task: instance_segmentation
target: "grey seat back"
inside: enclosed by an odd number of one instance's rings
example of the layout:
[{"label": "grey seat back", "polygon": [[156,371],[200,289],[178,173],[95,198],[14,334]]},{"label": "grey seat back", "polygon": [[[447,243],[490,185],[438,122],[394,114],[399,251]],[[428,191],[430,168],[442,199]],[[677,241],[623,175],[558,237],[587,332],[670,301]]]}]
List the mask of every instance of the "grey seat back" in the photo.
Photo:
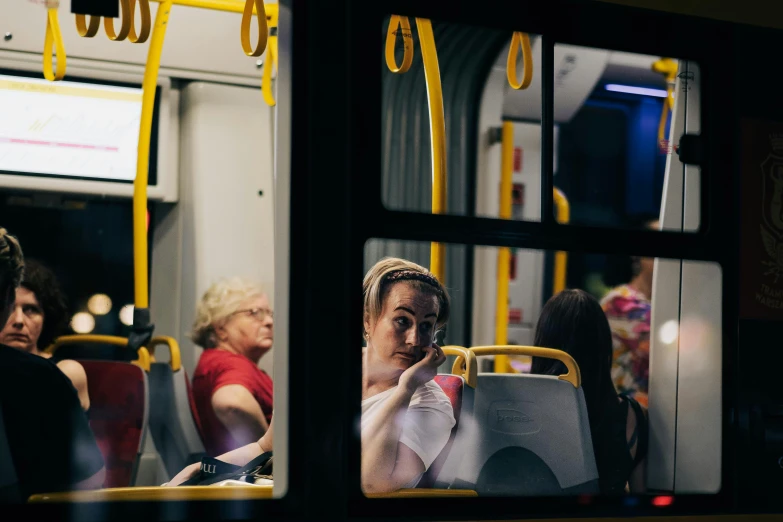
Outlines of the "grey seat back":
[{"label": "grey seat back", "polygon": [[582,389],[557,377],[540,375],[479,373],[474,403],[473,420],[463,422],[451,455],[459,458],[449,459],[440,475],[443,480],[449,480],[454,488],[475,489],[481,496],[520,495],[538,496],[598,493],[598,474],[593,452],[587,411]]},{"label": "grey seat back", "polygon": [[149,376],[150,402],[150,414],[149,421],[150,431],[156,448],[170,477],[174,476],[186,466],[199,461],[206,452],[191,412],[186,374],[183,368],[173,373],[168,363],[157,362],[151,364]]}]

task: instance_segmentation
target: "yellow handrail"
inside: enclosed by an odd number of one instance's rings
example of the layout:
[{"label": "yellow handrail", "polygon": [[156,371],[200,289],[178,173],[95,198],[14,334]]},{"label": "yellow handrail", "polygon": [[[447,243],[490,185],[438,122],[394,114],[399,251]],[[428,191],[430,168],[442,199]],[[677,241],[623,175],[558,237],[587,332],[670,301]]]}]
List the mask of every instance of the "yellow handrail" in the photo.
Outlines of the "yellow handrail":
[{"label": "yellow handrail", "polygon": [[99,502],[152,501],[191,501],[224,500],[247,500],[268,499],[272,498],[273,486],[265,486],[248,484],[244,486],[233,485],[229,486],[198,486],[176,487],[129,487],[37,494],[30,497],[27,503],[68,503]]},{"label": "yellow handrail", "polygon": [[[496,285],[495,344],[506,345],[508,334],[508,304],[510,260],[510,249],[506,247],[498,248]],[[513,141],[513,123],[505,120],[502,125],[501,158],[500,201],[499,215],[500,219],[511,219],[512,211],[512,183],[514,146]],[[508,355],[498,355],[494,361],[494,368],[496,373],[508,373],[513,372]]]},{"label": "yellow handrail", "polygon": [[[564,290],[566,286],[567,264],[567,253],[563,251],[555,252],[553,286],[553,296]],[[556,217],[557,222],[561,224],[567,224],[570,220],[570,207],[567,199],[563,192],[554,187],[553,194],[554,204],[557,212]]]},{"label": "yellow handrail", "polygon": [[[532,54],[529,37],[528,33],[514,32],[512,36],[507,62],[507,78],[511,87],[516,90],[523,90],[528,88],[532,82],[533,74]],[[520,48],[522,52],[523,62],[523,77],[522,81],[517,81],[517,61]]]},{"label": "yellow handrail", "polygon": [[261,87],[263,96],[266,103],[271,107],[276,105],[276,103],[272,89],[272,75],[273,69],[277,73],[278,65],[278,50],[277,31],[279,10],[275,9],[267,9],[267,24],[270,33],[268,40],[266,56],[262,77]]},{"label": "yellow handrail", "polygon": [[477,382],[478,365],[474,354],[464,347],[450,345],[442,347],[444,354],[457,357],[452,366],[452,374],[460,376],[464,378],[467,385],[475,389]]},{"label": "yellow handrail", "polygon": [[471,347],[470,349],[476,356],[499,355],[508,355],[538,357],[560,360],[565,366],[568,372],[559,376],[559,379],[569,382],[576,388],[581,387],[581,375],[580,370],[575,360],[567,353],[563,351],[549,348],[530,346],[523,346],[511,345],[501,346],[496,345],[492,346],[487,346]]},{"label": "yellow handrail", "polygon": [[652,70],[664,75],[667,83],[667,94],[665,102],[663,104],[661,117],[659,122],[658,135],[659,146],[663,148],[665,145],[667,150],[669,148],[666,145],[666,123],[668,118],[669,112],[673,110],[674,106],[674,88],[678,65],[676,61],[670,58],[663,57],[652,64]]},{"label": "yellow handrail", "polygon": [[[430,122],[433,176],[432,195],[432,214],[440,214],[446,212],[446,188],[447,178],[446,163],[445,122],[441,83],[437,52],[431,23],[429,19],[416,18],[416,22],[421,46],[427,90],[430,116]],[[431,245],[430,270],[441,282],[445,282],[445,245],[433,241]]]},{"label": "yellow handrail", "polygon": [[178,343],[174,338],[166,336],[159,336],[152,338],[149,344],[148,349],[152,362],[154,362],[154,354],[156,346],[161,345],[165,345],[168,347],[170,354],[170,360],[169,364],[173,373],[177,371],[181,368],[181,352]]},{"label": "yellow handrail", "polygon": [[[128,343],[128,339],[124,337],[106,335],[88,334],[71,335],[61,336],[55,339],[53,343],[44,350],[45,353],[53,354],[62,346],[78,344],[99,344],[110,345],[120,347],[127,347]],[[137,351],[138,359],[131,362],[146,371],[150,371],[151,358],[150,353],[146,347],[142,347]]]},{"label": "yellow handrail", "polygon": [[[43,74],[45,78],[50,81],[58,81],[63,79],[65,75],[67,60],[58,17],[58,7],[59,1],[47,5],[47,21],[43,57]],[[53,53],[52,46],[55,46],[56,57],[57,61],[55,70],[53,62]]]},{"label": "yellow handrail", "polygon": [[[429,108],[432,157],[432,214],[440,214],[446,212],[446,185],[447,181],[445,131],[445,122],[441,83],[437,53],[431,21],[423,18],[415,18],[421,46]],[[408,17],[392,14],[387,32],[386,49],[386,62],[392,73],[403,73],[409,70],[413,57],[413,44]],[[445,275],[445,246],[437,242],[431,242],[430,271],[443,283]],[[398,67],[394,53],[398,26],[400,26],[404,44],[403,64]]]}]

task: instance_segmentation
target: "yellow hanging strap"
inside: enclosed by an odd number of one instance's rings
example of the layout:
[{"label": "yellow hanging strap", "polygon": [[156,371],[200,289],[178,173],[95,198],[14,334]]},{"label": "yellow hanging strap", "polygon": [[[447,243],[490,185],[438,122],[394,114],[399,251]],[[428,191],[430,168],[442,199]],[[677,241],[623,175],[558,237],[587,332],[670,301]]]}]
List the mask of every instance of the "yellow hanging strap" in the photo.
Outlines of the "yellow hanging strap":
[{"label": "yellow hanging strap", "polygon": [[652,70],[664,75],[667,83],[667,94],[666,99],[663,105],[661,117],[659,122],[658,137],[659,146],[668,150],[666,140],[666,125],[669,113],[674,107],[674,88],[678,66],[676,61],[670,58],[663,57],[652,64]]},{"label": "yellow hanging strap", "polygon": [[[410,69],[413,59],[413,44],[411,28],[408,17],[396,15],[392,15],[388,26],[385,53],[386,62],[388,67],[392,73],[405,73]],[[397,39],[398,34],[402,38],[403,46],[403,60],[402,65],[397,65],[395,52]]]},{"label": "yellow hanging strap", "polygon": [[[529,34],[520,32],[514,32],[512,36],[507,62],[507,78],[511,87],[516,90],[523,90],[528,88],[532,82],[533,74],[532,55]],[[517,67],[518,55],[521,48],[522,53],[523,65],[523,78],[521,82],[517,80]]]},{"label": "yellow hanging strap", "polygon": [[[508,333],[508,305],[510,265],[510,248],[502,247],[498,249],[497,268],[495,334],[495,345],[506,345]],[[502,125],[501,154],[500,204],[499,213],[500,219],[511,219],[512,211],[512,182],[514,149],[513,140],[513,123],[505,120]],[[496,373],[510,373],[514,371],[510,363],[510,357],[506,354],[496,354],[494,360],[494,369]]]},{"label": "yellow hanging strap", "polygon": [[90,16],[88,25],[86,21],[86,15],[80,14],[76,14],[75,16],[77,32],[81,37],[91,38],[95,36],[99,30],[101,17],[99,16]]},{"label": "yellow hanging strap", "polygon": [[130,4],[131,0],[120,0],[121,14],[120,12],[121,22],[119,33],[115,32],[114,19],[108,17],[104,18],[104,28],[108,38],[113,41],[122,41],[126,39],[130,32],[134,17],[134,13]]},{"label": "yellow hanging strap", "polygon": [[[151,30],[151,16],[149,4],[149,0],[130,0],[131,25],[128,37],[128,40],[133,43],[145,43],[149,37]],[[135,20],[135,6],[138,1],[141,21],[141,27],[139,31],[136,31]]]},{"label": "yellow hanging strap", "polygon": [[173,0],[163,0],[158,9],[149,49],[143,82],[142,108],[139,135],[136,171],[134,186],[133,214],[135,304],[136,309],[145,309],[149,306],[148,285],[148,252],[146,223],[147,213],[147,196],[148,174],[152,121],[162,49]]},{"label": "yellow hanging strap", "polygon": [[[113,18],[104,18],[104,27],[107,37],[113,41],[122,41],[126,39],[133,43],[144,43],[148,39],[151,29],[151,16],[149,4],[149,0],[120,0],[121,10],[121,24],[119,34],[115,30]],[[75,14],[77,33],[82,37],[94,37],[98,32],[101,16],[90,16],[89,24],[87,24],[85,15]],[[137,2],[139,7],[141,23],[140,30],[136,30],[135,15]]]},{"label": "yellow hanging strap", "polygon": [[269,29],[269,33],[266,56],[262,77],[262,85],[261,83],[263,97],[266,103],[270,106],[276,105],[272,88],[272,75],[273,69],[277,73],[278,57],[278,43],[277,36],[279,12],[276,5],[270,5],[267,11],[267,24]]},{"label": "yellow hanging strap", "polygon": [[[263,54],[267,46],[268,34],[267,20],[263,0],[246,0],[241,23],[241,30],[240,34],[242,47],[246,55],[257,57]],[[250,35],[251,29],[251,22],[254,6],[256,11],[256,16],[258,27],[258,41],[255,49],[252,47]]]},{"label": "yellow hanging strap", "polygon": [[[59,0],[52,1],[47,1],[47,21],[43,57],[43,74],[45,78],[50,81],[58,81],[64,79],[66,68],[66,56],[58,18],[58,14]],[[53,47],[54,45],[56,56],[56,69],[53,62],[54,58]]]}]

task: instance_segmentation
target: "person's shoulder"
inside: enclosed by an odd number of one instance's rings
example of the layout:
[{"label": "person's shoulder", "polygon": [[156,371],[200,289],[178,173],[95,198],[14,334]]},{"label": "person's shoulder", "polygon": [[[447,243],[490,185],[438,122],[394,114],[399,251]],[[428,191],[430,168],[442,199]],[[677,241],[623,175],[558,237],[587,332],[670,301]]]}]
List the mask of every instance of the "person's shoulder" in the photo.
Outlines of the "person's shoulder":
[{"label": "person's shoulder", "polygon": [[[37,394],[55,397],[66,388],[71,387],[70,382],[64,374],[53,362],[48,359],[0,344],[0,364],[7,372],[3,380],[5,384],[9,384],[18,389],[29,389]],[[27,392],[20,393],[23,397]]]},{"label": "person's shoulder", "polygon": [[13,367],[15,371],[48,373],[57,374],[56,366],[48,359],[17,349],[4,345],[0,345],[0,360],[5,368]]},{"label": "person's shoulder", "polygon": [[451,402],[449,398],[439,385],[433,380],[431,380],[420,386],[414,393],[410,401],[411,406],[428,407],[441,407],[448,406],[449,411],[451,408]]}]

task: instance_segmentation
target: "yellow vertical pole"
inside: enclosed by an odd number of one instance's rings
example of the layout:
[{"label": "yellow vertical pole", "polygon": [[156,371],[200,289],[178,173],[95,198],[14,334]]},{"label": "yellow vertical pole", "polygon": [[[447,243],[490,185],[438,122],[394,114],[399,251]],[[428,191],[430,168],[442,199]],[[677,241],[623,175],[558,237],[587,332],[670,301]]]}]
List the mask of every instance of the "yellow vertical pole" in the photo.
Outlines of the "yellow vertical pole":
[{"label": "yellow vertical pole", "polygon": [[[566,285],[567,263],[567,253],[563,251],[555,252],[553,286],[553,296],[565,289]],[[553,193],[553,197],[556,210],[556,219],[559,224],[567,224],[570,219],[570,209],[568,201],[564,194],[559,189],[554,188]]]},{"label": "yellow vertical pole", "polygon": [[[446,186],[447,180],[446,163],[445,124],[442,91],[437,52],[431,23],[429,19],[416,18],[417,25],[422,52],[429,107],[432,157],[432,214],[439,214],[444,213],[446,209]],[[445,245],[433,241],[431,245],[430,270],[441,282],[445,281]]]},{"label": "yellow vertical pole", "polygon": [[[508,334],[508,295],[510,260],[510,249],[506,247],[498,248],[497,267],[495,334],[495,345],[506,345]],[[513,124],[508,121],[504,121],[502,127],[500,201],[499,218],[504,219],[510,219],[512,211],[512,179],[514,147],[513,142]],[[495,373],[511,373],[511,367],[508,355],[495,355]]]},{"label": "yellow vertical pole", "polygon": [[134,182],[133,214],[135,307],[141,309],[149,308],[148,284],[148,251],[146,222],[147,216],[147,196],[148,174],[152,120],[162,50],[170,12],[173,0],[163,0],[158,8],[150,44],[143,82],[142,110],[140,123],[136,175]]}]

